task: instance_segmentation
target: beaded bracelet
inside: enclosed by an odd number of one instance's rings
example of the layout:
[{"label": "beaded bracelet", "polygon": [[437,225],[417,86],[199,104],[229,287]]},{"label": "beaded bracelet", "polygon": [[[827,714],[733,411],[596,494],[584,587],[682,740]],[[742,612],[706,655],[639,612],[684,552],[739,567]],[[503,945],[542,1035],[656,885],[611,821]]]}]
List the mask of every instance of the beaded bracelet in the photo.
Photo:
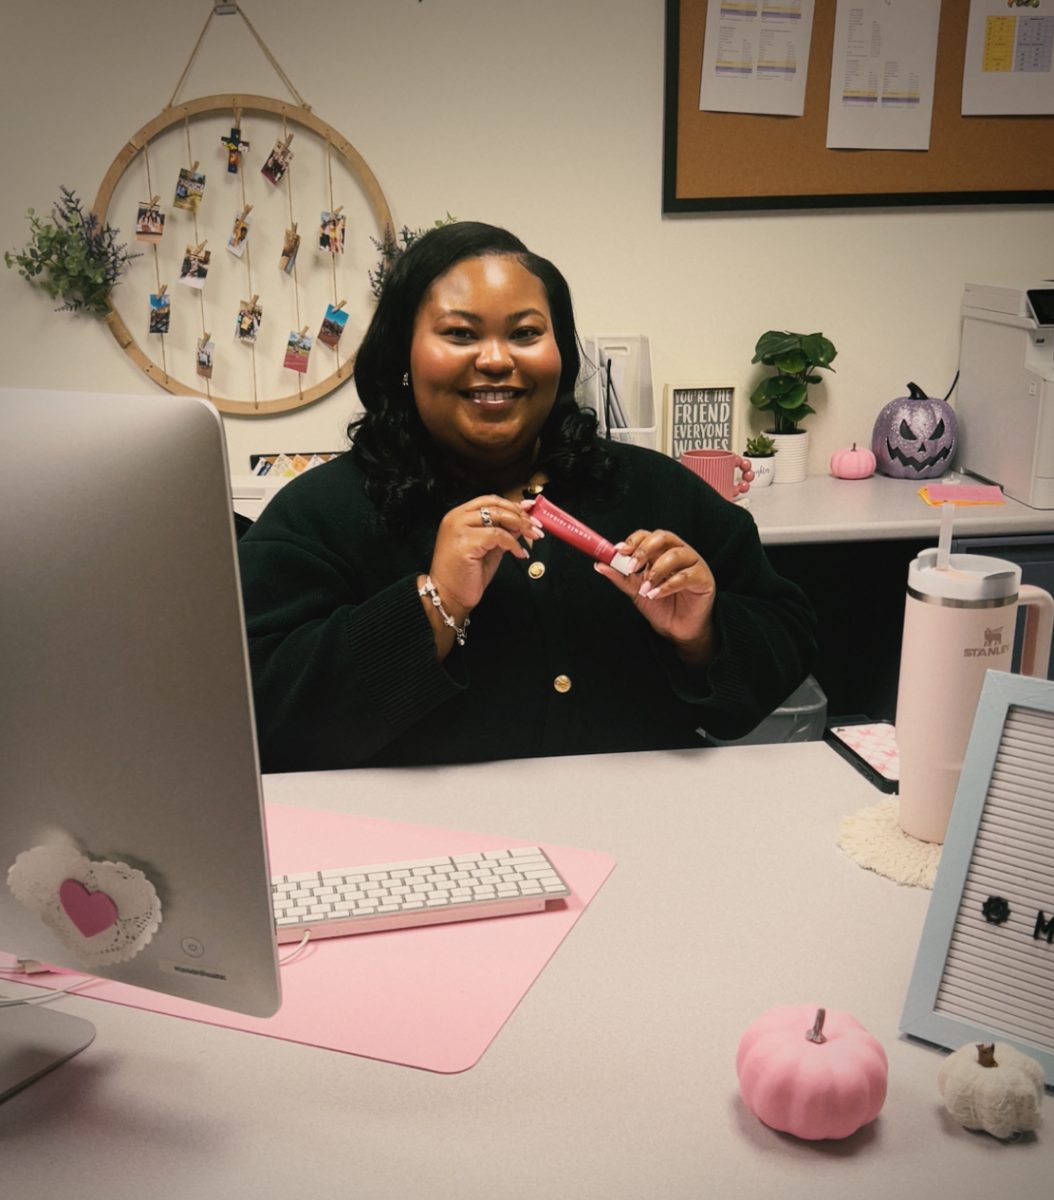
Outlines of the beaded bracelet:
[{"label": "beaded bracelet", "polygon": [[444,608],[437,589],[430,576],[426,576],[423,586],[418,589],[419,596],[428,598],[437,611],[443,623],[453,631],[458,645],[463,647],[466,642],[466,634],[467,628],[470,623],[470,617],[466,615],[463,625],[458,626],[451,615]]}]

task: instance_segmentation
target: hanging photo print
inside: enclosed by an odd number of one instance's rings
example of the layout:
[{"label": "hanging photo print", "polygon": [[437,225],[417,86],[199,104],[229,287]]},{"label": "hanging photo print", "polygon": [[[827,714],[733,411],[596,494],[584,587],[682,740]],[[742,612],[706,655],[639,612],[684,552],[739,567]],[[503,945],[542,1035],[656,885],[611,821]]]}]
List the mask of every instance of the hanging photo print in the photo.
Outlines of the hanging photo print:
[{"label": "hanging photo print", "polygon": [[248,214],[252,207],[248,205],[244,211],[235,216],[232,227],[232,231],[227,243],[227,248],[235,257],[240,258],[244,255],[249,231],[249,225]]},{"label": "hanging photo print", "polygon": [[159,206],[158,197],[154,197],[151,201],[139,203],[137,208],[136,231],[136,240],[155,244],[160,241],[164,231],[165,217]]},{"label": "hanging photo print", "polygon": [[242,140],[240,127],[233,125],[228,136],[220,138],[221,144],[227,149],[228,155],[227,172],[233,174],[237,174],[240,166],[242,152],[250,148],[250,142]]},{"label": "hanging photo print", "polygon": [[200,378],[211,379],[212,375],[215,346],[207,333],[197,342],[196,351],[196,373]]},{"label": "hanging photo print", "polygon": [[205,249],[203,243],[196,247],[187,247],[185,255],[181,266],[179,282],[199,290],[203,288],[209,267],[211,252]]},{"label": "hanging photo print", "polygon": [[317,339],[323,344],[332,348],[336,348],[348,319],[348,313],[339,306],[328,305]]},{"label": "hanging photo print", "polygon": [[170,298],[164,286],[158,294],[151,293],[149,299],[150,308],[149,321],[149,333],[154,334],[168,334],[170,325]]},{"label": "hanging photo print", "polygon": [[285,231],[279,266],[287,274],[292,274],[296,264],[296,260],[300,244],[300,236],[297,231],[297,226],[295,222],[291,227]]},{"label": "hanging photo print", "polygon": [[174,207],[186,210],[195,213],[199,210],[205,186],[206,176],[196,170],[197,162],[190,168],[181,168],[175,191]]},{"label": "hanging photo print", "polygon": [[335,254],[343,254],[346,219],[339,208],[331,212],[323,211],[320,218],[319,239],[319,250]]},{"label": "hanging photo print", "polygon": [[278,185],[286,173],[293,155],[290,149],[290,144],[293,135],[289,134],[284,141],[276,142],[275,146],[262,167],[261,172],[268,181],[274,185]]},{"label": "hanging photo print", "polygon": [[306,328],[298,332],[291,331],[288,339],[284,361],[284,366],[299,373],[305,373],[308,368],[308,361],[313,339],[307,334]]},{"label": "hanging photo print", "polygon": [[246,344],[255,344],[262,318],[262,308],[256,295],[250,301],[241,301],[236,326],[236,336],[239,341]]}]

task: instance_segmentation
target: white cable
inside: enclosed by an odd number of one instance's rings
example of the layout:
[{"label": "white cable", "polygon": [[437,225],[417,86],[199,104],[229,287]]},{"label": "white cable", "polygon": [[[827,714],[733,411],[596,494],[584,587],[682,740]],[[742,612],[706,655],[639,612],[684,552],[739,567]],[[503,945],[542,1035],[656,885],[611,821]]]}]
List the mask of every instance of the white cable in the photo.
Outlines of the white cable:
[{"label": "white cable", "polygon": [[279,965],[286,965],[300,955],[310,940],[310,931],[305,931],[302,938],[295,948],[283,957],[278,958]]},{"label": "white cable", "polygon": [[0,999],[0,1008],[22,1005],[28,1005],[32,1006],[46,1004],[98,981],[95,977],[88,976],[63,988],[47,990],[38,995],[20,998],[10,998]]}]

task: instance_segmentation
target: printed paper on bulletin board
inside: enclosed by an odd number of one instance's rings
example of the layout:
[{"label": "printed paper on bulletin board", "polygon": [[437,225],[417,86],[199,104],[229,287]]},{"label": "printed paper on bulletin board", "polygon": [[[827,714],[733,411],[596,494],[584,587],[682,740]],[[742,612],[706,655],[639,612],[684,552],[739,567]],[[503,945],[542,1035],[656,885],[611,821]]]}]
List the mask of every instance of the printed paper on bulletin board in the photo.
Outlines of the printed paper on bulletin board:
[{"label": "printed paper on bulletin board", "polygon": [[1054,116],[961,116],[962,90],[969,7],[965,0],[946,0],[941,5],[930,150],[827,150],[826,140],[836,1],[816,0],[803,117],[700,111],[699,95],[708,0],[667,0],[663,212],[672,213],[716,210],[884,206],[1049,203],[1054,201]]}]

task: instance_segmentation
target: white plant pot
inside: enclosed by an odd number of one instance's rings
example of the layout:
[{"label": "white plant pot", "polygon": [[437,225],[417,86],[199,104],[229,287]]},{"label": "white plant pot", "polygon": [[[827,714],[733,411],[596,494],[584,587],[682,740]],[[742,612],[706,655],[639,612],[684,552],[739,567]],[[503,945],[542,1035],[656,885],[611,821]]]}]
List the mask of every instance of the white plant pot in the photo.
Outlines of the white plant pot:
[{"label": "white plant pot", "polygon": [[797,433],[789,434],[768,433],[776,445],[776,450],[773,481],[777,484],[802,482],[806,477],[806,470],[809,442],[809,430],[801,430]]},{"label": "white plant pot", "polygon": [[754,478],[750,485],[752,490],[769,486],[773,482],[774,472],[775,456],[759,457],[745,456],[754,474]]}]

